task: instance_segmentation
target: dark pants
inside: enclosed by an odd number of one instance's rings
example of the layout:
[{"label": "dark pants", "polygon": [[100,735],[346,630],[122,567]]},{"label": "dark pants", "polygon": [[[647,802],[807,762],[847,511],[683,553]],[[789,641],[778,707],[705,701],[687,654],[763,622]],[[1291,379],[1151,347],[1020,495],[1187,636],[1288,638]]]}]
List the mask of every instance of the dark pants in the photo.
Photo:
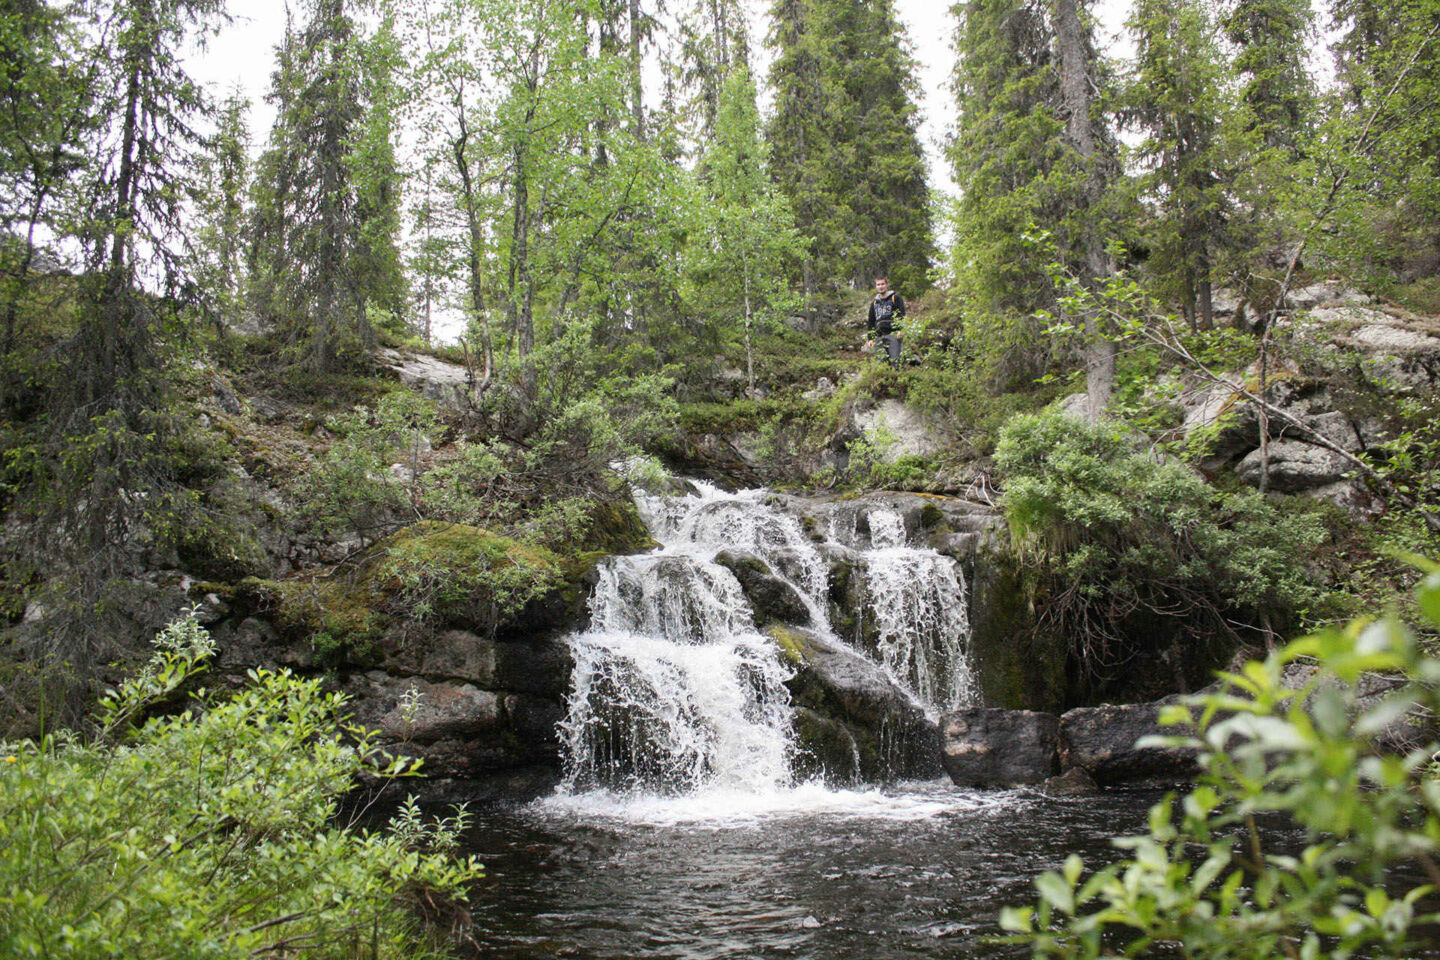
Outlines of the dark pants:
[{"label": "dark pants", "polygon": [[893,334],[886,334],[878,337],[878,342],[884,350],[891,365],[897,367],[901,365],[901,339]]}]

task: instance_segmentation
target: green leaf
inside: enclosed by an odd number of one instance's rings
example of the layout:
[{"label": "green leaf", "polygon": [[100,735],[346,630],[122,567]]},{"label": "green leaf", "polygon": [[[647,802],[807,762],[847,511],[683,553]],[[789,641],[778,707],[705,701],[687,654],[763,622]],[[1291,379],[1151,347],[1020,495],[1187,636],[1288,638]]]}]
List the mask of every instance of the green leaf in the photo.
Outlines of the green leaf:
[{"label": "green leaf", "polygon": [[1035,885],[1045,902],[1049,904],[1057,910],[1068,915],[1074,913],[1074,892],[1073,885],[1069,883],[1058,873],[1051,871],[1046,871],[1036,878]]}]

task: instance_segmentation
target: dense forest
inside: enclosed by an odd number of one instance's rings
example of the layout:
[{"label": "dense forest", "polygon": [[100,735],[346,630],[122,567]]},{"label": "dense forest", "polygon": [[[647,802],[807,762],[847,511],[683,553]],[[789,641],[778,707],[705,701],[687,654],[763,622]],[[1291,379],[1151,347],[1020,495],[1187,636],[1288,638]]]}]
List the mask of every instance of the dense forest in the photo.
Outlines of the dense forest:
[{"label": "dense forest", "polygon": [[[1118,45],[1107,45],[1088,0],[961,0],[923,26],[953,35],[946,171],[929,170],[920,130],[920,72],[894,0],[773,0],[761,18],[740,0],[298,0],[266,70],[273,125],[255,130],[245,96],[198,85],[187,69],[239,14],[220,0],[5,0],[0,28],[0,738],[38,737],[61,728],[174,765],[239,733],[245,719],[211,702],[204,747],[168,745],[188,681],[212,650],[193,618],[265,618],[317,676],[362,660],[391,636],[426,636],[463,613],[492,634],[516,622],[596,556],[645,544],[627,484],[663,484],[665,470],[815,494],[900,489],[982,502],[1000,512],[1014,633],[1051,662],[1047,709],[1196,689],[1231,658],[1389,604],[1414,622],[1415,558],[1440,549],[1440,0],[1132,0]],[[364,758],[318,732],[334,717],[319,682],[263,673],[249,707],[294,713],[287,751],[320,737],[333,755],[272,814],[235,816],[262,834],[286,817],[320,827]],[[456,893],[479,867],[409,860],[398,841],[323,853],[370,893],[331,938],[349,944],[400,902],[375,893],[376,876],[397,876],[409,911],[425,886]],[[886,276],[909,303],[899,367],[861,350],[874,278]],[[279,956],[248,884],[236,881],[237,945]],[[400,838],[444,852],[457,826],[425,827],[410,809]],[[86,752],[54,783],[80,784],[108,761]],[[315,877],[276,874],[277,890],[311,891]],[[144,666],[163,626],[162,666]],[[263,910],[311,914],[275,898]]]}]

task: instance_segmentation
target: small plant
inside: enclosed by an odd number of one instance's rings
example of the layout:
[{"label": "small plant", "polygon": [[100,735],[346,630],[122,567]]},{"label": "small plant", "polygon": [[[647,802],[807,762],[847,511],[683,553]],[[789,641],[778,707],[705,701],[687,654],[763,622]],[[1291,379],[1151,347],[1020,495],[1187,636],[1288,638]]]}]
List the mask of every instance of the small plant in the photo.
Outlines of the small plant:
[{"label": "small plant", "polygon": [[[1414,957],[1434,946],[1433,927],[1440,919],[1440,781],[1434,777],[1435,718],[1440,710],[1440,662],[1397,617],[1363,619],[1295,641],[1225,677],[1225,688],[1166,709],[1161,720],[1195,731],[1160,742],[1196,748],[1203,773],[1194,789],[1178,801],[1171,795],[1152,809],[1147,835],[1115,841],[1130,857],[1087,875],[1079,856],[1037,879],[1038,905],[1003,910],[1000,924],[1043,959],[1142,956],[1152,949],[1197,960],[1271,960],[1275,958]],[[1378,751],[1376,735],[1408,716],[1429,723],[1429,743],[1402,756]],[[1273,850],[1257,828],[1256,817],[1279,814],[1305,831],[1305,846],[1297,852]],[[1440,627],[1440,565],[1421,561],[1427,573],[1418,590],[1420,615]],[[1393,678],[1395,690],[1375,703],[1362,699],[1359,680],[1375,673]],[[1285,682],[1287,667],[1318,663],[1309,682],[1293,687]]]},{"label": "small plant", "polygon": [[131,722],[200,672],[212,647],[192,615],[165,628],[150,666],[105,699],[108,739],[91,745],[60,735],[0,745],[0,787],[5,814],[0,820],[0,949],[3,957],[128,956],[167,960],[295,955],[319,958],[412,958],[444,955],[408,909],[413,903],[464,903],[467,886],[482,874],[475,859],[455,854],[455,841],[468,819],[463,810],[441,823],[426,823],[412,800],[385,831],[349,829],[337,822],[338,802],[361,773],[390,778],[414,773],[416,761],[383,759],[370,733],[344,720],[345,698],[286,671],[251,670],[248,687],[229,697],[197,690],[192,708],[136,725]]}]

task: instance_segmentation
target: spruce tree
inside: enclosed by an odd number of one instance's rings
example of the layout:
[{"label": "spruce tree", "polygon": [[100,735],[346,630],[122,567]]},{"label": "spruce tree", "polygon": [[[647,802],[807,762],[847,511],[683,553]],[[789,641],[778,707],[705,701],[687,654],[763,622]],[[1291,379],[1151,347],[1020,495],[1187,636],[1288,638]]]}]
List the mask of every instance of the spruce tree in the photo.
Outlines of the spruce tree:
[{"label": "spruce tree", "polygon": [[[1332,29],[1339,35],[1334,50],[1337,73],[1347,97],[1333,108],[1317,150],[1330,171],[1344,170],[1344,187],[1333,200],[1349,211],[1323,239],[1334,257],[1363,275],[1366,282],[1382,287],[1429,278],[1440,268],[1440,126],[1435,119],[1440,113],[1440,0],[1334,0]],[[1345,147],[1330,152],[1331,144]]]},{"label": "spruce tree", "polygon": [[216,130],[205,153],[199,157],[196,204],[197,224],[196,235],[197,269],[196,281],[202,296],[208,299],[222,321],[233,322],[239,309],[244,277],[244,236],[250,168],[250,137],[246,117],[251,103],[237,88],[219,106]]},{"label": "spruce tree", "polygon": [[1316,117],[1316,90],[1306,68],[1306,49],[1314,34],[1314,17],[1309,0],[1237,0],[1221,19],[1222,31],[1234,50],[1229,69],[1238,95],[1221,132],[1230,161],[1229,189],[1233,202],[1216,267],[1250,303],[1272,299],[1276,283],[1273,275],[1289,254],[1294,229],[1279,199],[1292,191],[1293,182],[1304,176],[1306,149]]},{"label": "spruce tree", "polygon": [[[949,154],[962,195],[955,209],[954,273],[973,342],[986,351],[999,387],[1015,387],[1041,373],[1054,358],[1055,345],[1041,336],[1040,313],[1061,311],[1051,272],[1055,265],[1091,285],[1110,271],[1105,247],[1116,234],[1108,208],[1117,167],[1115,139],[1104,110],[1110,84],[1092,42],[1088,12],[1083,5],[1063,0],[969,0],[954,7],[958,19],[955,85],[960,123]],[[1088,330],[1086,348],[1094,412],[1104,407],[1113,373],[1113,350],[1100,331]]]},{"label": "spruce tree", "polygon": [[808,290],[823,282],[867,288],[873,275],[886,274],[907,293],[924,290],[935,251],[925,162],[917,131],[915,64],[890,0],[777,0],[772,9],[775,25],[769,40],[777,55],[769,76],[777,98],[768,136],[776,178],[795,209],[800,230],[815,240],[811,257],[802,274]]},{"label": "spruce tree", "polygon": [[361,355],[373,343],[372,311],[399,316],[406,299],[397,247],[399,174],[394,160],[392,86],[387,78],[395,56],[383,27],[377,39],[366,40],[344,0],[310,0],[309,21],[299,32],[289,27],[278,55],[270,96],[278,113],[257,173],[250,263],[252,292],[257,310],[275,324],[295,350],[296,361],[313,372],[331,371]]},{"label": "spruce tree", "polygon": [[1136,0],[1127,25],[1137,45],[1135,69],[1127,94],[1127,112],[1144,139],[1138,153],[1149,169],[1142,183],[1157,200],[1158,214],[1151,230],[1151,272],[1162,295],[1177,303],[1193,326],[1208,328],[1212,323],[1212,283],[1215,248],[1226,223],[1230,198],[1225,187],[1230,178],[1220,133],[1227,105],[1222,84],[1225,68],[1216,40],[1216,30],[1208,6],[1195,0]]},{"label": "spruce tree", "polygon": [[1221,19],[1224,32],[1236,51],[1230,67],[1240,80],[1239,96],[1244,114],[1244,129],[1255,134],[1264,148],[1295,152],[1313,116],[1314,89],[1305,67],[1306,49],[1313,33],[1314,14],[1309,0],[1237,0]]}]

